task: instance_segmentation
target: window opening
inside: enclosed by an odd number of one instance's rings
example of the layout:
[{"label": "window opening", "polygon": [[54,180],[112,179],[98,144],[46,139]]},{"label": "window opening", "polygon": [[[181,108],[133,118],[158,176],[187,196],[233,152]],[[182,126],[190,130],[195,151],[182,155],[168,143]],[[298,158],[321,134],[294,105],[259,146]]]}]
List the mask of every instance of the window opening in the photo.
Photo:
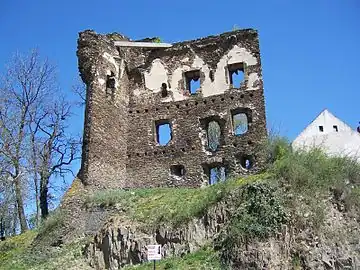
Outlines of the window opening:
[{"label": "window opening", "polygon": [[172,138],[172,133],[171,126],[169,122],[160,121],[156,123],[156,142],[163,146],[167,145],[171,140]]},{"label": "window opening", "polygon": [[214,166],[216,167],[211,167],[209,170],[209,184],[211,185],[215,184],[219,182],[222,182],[226,180],[226,170],[224,166]]},{"label": "window opening", "polygon": [[197,93],[197,92],[200,88],[200,70],[193,70],[195,71],[190,71],[185,73],[186,84],[186,88],[192,96],[193,95]]},{"label": "window opening", "polygon": [[244,63],[236,63],[228,66],[229,77],[230,83],[234,88],[240,88],[241,84],[244,79],[245,75],[244,74]]},{"label": "window opening", "polygon": [[161,94],[162,98],[164,98],[168,96],[167,85],[166,83],[162,83],[161,90]]},{"label": "window opening", "polygon": [[211,82],[214,82],[214,70],[210,70],[209,73],[209,75]]},{"label": "window opening", "polygon": [[208,124],[207,128],[207,132],[208,146],[209,147],[211,151],[216,151],[220,145],[221,132],[221,128],[218,122],[216,121],[210,121]]},{"label": "window opening", "polygon": [[251,156],[250,156],[245,155],[240,158],[240,164],[243,169],[247,169],[248,170],[252,168],[253,166],[253,160]]},{"label": "window opening", "polygon": [[176,176],[181,177],[185,175],[185,167],[182,165],[172,165],[170,168],[170,170],[171,174]]},{"label": "window opening", "polygon": [[234,133],[236,136],[244,134],[248,131],[248,118],[246,114],[247,113],[234,113],[232,116],[233,127]]},{"label": "window opening", "polygon": [[336,132],[338,132],[338,128],[337,125],[333,125],[333,130]]},{"label": "window opening", "polygon": [[107,75],[106,87],[109,88],[113,89],[114,87],[115,89],[115,75],[111,70],[111,74],[109,75]]},{"label": "window opening", "polygon": [[324,130],[323,126],[319,126],[319,131],[321,132],[325,131]]}]

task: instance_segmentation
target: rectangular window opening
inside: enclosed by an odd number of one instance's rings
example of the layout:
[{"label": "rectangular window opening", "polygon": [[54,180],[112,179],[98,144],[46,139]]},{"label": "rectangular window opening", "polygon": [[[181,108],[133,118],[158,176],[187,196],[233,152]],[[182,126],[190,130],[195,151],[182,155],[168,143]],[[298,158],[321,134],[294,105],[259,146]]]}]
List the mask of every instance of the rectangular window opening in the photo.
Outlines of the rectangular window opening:
[{"label": "rectangular window opening", "polygon": [[337,125],[333,125],[333,130],[336,132],[338,132],[338,126]]},{"label": "rectangular window opening", "polygon": [[196,94],[200,89],[201,84],[200,79],[200,70],[195,70],[193,71],[189,71],[185,73],[186,86],[186,90],[192,95]]},{"label": "rectangular window opening", "polygon": [[243,82],[245,78],[245,74],[244,63],[237,63],[229,65],[228,64],[229,79],[231,84],[233,88],[239,88],[241,87],[241,83]]},{"label": "rectangular window opening", "polygon": [[234,135],[239,136],[244,134],[248,132],[249,124],[250,122],[251,124],[251,110],[244,108],[240,108],[236,109],[231,112],[232,122],[233,129]]},{"label": "rectangular window opening", "polygon": [[324,130],[323,126],[319,126],[319,131],[321,132],[325,131]]},{"label": "rectangular window opening", "polygon": [[159,145],[164,146],[168,144],[171,141],[172,137],[172,131],[170,123],[166,120],[161,120],[156,122],[156,141]]},{"label": "rectangular window opening", "polygon": [[212,185],[217,183],[222,182],[226,180],[226,168],[223,166],[219,165],[219,166],[210,167],[209,170],[209,184]]},{"label": "rectangular window opening", "polygon": [[185,175],[185,167],[182,165],[173,165],[170,167],[170,171],[173,176],[176,176],[181,177]]}]

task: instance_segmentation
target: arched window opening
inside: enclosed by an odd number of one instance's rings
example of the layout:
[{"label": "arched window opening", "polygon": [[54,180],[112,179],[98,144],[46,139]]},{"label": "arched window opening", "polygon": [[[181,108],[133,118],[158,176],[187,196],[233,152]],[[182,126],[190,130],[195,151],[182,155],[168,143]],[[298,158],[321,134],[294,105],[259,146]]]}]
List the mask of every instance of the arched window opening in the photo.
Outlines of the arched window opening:
[{"label": "arched window opening", "polygon": [[109,75],[107,75],[106,86],[107,88],[114,89],[115,87],[115,75],[111,70],[111,74]]},{"label": "arched window opening", "polygon": [[245,134],[248,130],[248,118],[246,113],[240,112],[234,112],[232,115],[233,133],[237,136]]},{"label": "arched window opening", "polygon": [[211,121],[208,123],[207,130],[207,134],[208,146],[210,150],[214,152],[214,151],[218,150],[219,146],[220,146],[221,132],[221,128],[218,122],[216,121]]},{"label": "arched window opening", "polygon": [[162,98],[164,98],[168,96],[167,84],[166,83],[162,83],[161,90],[161,94]]},{"label": "arched window opening", "polygon": [[253,166],[253,160],[252,156],[244,155],[243,154],[240,158],[240,164],[242,168],[248,170],[252,168]]}]

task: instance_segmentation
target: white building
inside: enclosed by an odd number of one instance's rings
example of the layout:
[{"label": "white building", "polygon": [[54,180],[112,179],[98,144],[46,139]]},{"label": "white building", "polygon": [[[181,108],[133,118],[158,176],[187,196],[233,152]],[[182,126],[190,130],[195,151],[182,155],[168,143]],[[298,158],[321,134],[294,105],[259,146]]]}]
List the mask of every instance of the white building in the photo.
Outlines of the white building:
[{"label": "white building", "polygon": [[314,146],[322,148],[327,154],[335,156],[345,156],[345,155],[357,158],[360,162],[360,133],[354,130],[345,123],[336,117],[326,109],[325,109],[301,132],[293,142],[292,145],[295,150],[300,148],[307,149],[314,147]]}]

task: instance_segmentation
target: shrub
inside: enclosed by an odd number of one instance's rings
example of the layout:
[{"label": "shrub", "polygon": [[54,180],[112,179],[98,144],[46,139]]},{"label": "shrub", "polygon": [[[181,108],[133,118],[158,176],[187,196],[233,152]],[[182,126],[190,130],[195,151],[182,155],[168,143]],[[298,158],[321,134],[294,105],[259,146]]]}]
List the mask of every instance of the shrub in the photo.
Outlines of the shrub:
[{"label": "shrub", "polygon": [[[281,151],[283,154],[277,156],[273,163],[269,165],[269,170],[277,183],[284,199],[287,210],[293,217],[293,221],[299,229],[313,224],[313,228],[319,228],[323,223],[325,216],[326,207],[325,203],[331,195],[337,203],[349,202],[348,204],[355,204],[356,198],[352,194],[350,187],[360,185],[360,166],[354,159],[347,157],[329,157],[320,148],[314,148],[308,151],[301,150],[295,151]],[[272,148],[274,149],[281,149],[283,144],[281,142],[280,145]],[[352,196],[353,198],[346,199],[347,196]]]},{"label": "shrub", "polygon": [[225,228],[216,241],[216,247],[222,250],[222,258],[224,262],[229,262],[236,252],[237,247],[253,238],[260,239],[260,240],[268,237],[279,229],[281,225],[287,222],[287,216],[280,197],[279,198],[276,192],[276,187],[264,182],[248,184],[243,187],[239,188],[238,195],[239,199],[238,204],[229,225]]}]

